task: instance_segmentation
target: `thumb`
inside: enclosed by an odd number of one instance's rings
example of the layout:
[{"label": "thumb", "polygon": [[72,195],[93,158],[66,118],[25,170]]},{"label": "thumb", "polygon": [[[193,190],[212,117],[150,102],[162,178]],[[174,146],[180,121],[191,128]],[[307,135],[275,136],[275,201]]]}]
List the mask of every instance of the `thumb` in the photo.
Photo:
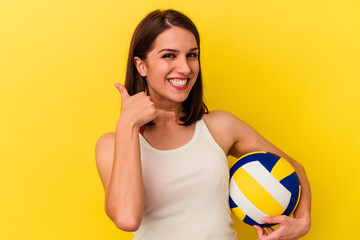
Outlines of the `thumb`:
[{"label": "thumb", "polygon": [[130,96],[127,90],[123,85],[119,83],[115,83],[115,87],[119,90],[121,96],[122,102],[129,98]]}]

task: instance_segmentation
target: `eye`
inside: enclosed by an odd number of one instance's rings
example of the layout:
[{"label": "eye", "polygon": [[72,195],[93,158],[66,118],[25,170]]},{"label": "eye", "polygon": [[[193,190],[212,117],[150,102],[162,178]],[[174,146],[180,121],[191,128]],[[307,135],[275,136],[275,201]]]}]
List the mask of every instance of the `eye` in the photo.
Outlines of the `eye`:
[{"label": "eye", "polygon": [[175,55],[171,53],[167,53],[169,54],[165,54],[161,57],[164,58],[175,58]]},{"label": "eye", "polygon": [[191,53],[187,54],[187,57],[192,58],[197,58],[198,56],[198,54],[196,53]]}]

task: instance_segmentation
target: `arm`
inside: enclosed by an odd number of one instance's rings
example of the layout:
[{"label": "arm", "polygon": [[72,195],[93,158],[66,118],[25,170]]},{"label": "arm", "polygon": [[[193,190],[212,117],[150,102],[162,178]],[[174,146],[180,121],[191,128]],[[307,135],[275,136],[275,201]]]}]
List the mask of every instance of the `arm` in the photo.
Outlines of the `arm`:
[{"label": "arm", "polygon": [[139,149],[139,145],[138,132],[135,127],[132,127],[120,117],[115,133],[108,133],[100,137],[96,145],[96,160],[98,169],[103,185],[105,192],[105,210],[110,219],[115,223],[117,227],[125,231],[136,231],[140,224],[142,218],[144,205],[144,194]]},{"label": "arm", "polygon": [[[294,214],[294,218],[283,216],[269,217],[263,221],[265,222],[270,223],[280,223],[279,228],[276,230],[269,229],[270,234],[260,239],[297,239],[305,234],[309,231],[311,223],[310,215],[311,207],[311,198],[310,185],[303,167],[300,163],[287,155],[264,138],[251,127],[247,124],[230,113],[222,112],[219,118],[226,129],[225,132],[230,135],[226,137],[230,139],[229,149],[228,154],[237,158],[247,153],[260,150],[265,151],[272,152],[286,159],[294,168],[298,174],[302,190],[301,197],[297,208]],[[258,226],[256,228],[259,233],[259,237],[265,236],[265,231]]]},{"label": "arm", "polygon": [[[304,167],[298,162],[283,152],[265,139],[248,125],[244,124],[244,129],[246,138],[240,138],[238,143],[234,146],[233,151],[249,152],[257,150],[272,152],[286,159],[295,169],[299,177],[302,191],[299,203],[294,213],[294,218],[283,216],[268,217],[262,220],[265,222],[273,224],[278,223],[280,224],[278,229],[275,231],[268,227],[270,233],[267,237],[265,231],[259,227],[255,227],[258,231],[260,237],[265,240],[276,239],[297,239],[305,235],[309,231],[311,223],[310,213],[311,211],[311,198],[310,185],[306,175]],[[239,144],[242,142],[247,141],[247,144]],[[238,147],[241,145],[244,147]]]},{"label": "arm", "polygon": [[124,86],[117,84],[116,86],[120,92],[122,100],[121,115],[116,126],[116,132],[103,135],[98,141],[96,145],[96,160],[98,169],[103,185],[105,192],[105,211],[115,224],[119,228],[125,231],[136,231],[139,227],[143,216],[144,208],[144,189],[140,156],[139,135],[139,127],[153,120],[160,115],[172,116],[173,113],[161,110],[157,110],[150,98],[143,92],[130,96]]}]

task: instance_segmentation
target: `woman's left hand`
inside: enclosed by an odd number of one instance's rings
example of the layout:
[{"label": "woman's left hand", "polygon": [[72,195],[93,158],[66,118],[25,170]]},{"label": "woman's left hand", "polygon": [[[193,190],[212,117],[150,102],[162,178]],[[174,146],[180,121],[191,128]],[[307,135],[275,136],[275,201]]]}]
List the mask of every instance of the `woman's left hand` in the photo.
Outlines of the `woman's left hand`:
[{"label": "woman's left hand", "polygon": [[310,227],[310,221],[303,218],[294,218],[283,215],[282,216],[264,217],[263,220],[265,223],[274,224],[279,224],[279,226],[275,231],[270,227],[265,228],[270,232],[268,234],[265,229],[257,225],[253,226],[258,232],[259,239],[264,240],[295,240],[305,235],[309,231]]}]

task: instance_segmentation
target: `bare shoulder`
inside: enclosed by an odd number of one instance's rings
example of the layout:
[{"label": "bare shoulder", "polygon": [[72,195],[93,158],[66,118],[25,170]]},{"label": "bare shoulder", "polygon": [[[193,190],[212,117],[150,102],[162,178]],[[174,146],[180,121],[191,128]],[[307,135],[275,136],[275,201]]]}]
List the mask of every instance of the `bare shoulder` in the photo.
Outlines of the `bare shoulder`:
[{"label": "bare shoulder", "polygon": [[224,150],[227,155],[231,155],[235,157],[238,157],[256,148],[261,137],[252,127],[242,120],[233,114],[225,111],[214,111],[204,116],[204,120],[214,138],[218,143]]},{"label": "bare shoulder", "polygon": [[229,121],[235,119],[233,118],[237,118],[236,116],[229,112],[221,110],[214,110],[216,111],[212,111],[207,114],[204,115],[204,120],[207,121]]},{"label": "bare shoulder", "polygon": [[220,110],[218,110],[210,112],[203,117],[209,129],[215,131],[221,131],[229,135],[229,130],[230,132],[234,131],[234,128],[238,128],[245,127],[247,124],[243,121],[233,114],[229,112]]},{"label": "bare shoulder", "polygon": [[101,179],[105,190],[107,189],[104,187],[108,185],[109,177],[111,173],[114,156],[115,142],[115,132],[108,132],[101,136],[98,140],[96,144],[95,150],[96,162],[97,168]]},{"label": "bare shoulder", "polygon": [[267,140],[262,136],[253,128],[245,122],[240,119],[234,115],[228,112],[224,111],[214,111],[204,115],[203,118],[209,130],[218,144],[222,147],[224,151],[227,155],[231,155],[237,158],[247,153],[255,151],[265,151],[272,152],[284,158],[290,162],[293,166],[297,166],[297,162]]},{"label": "bare shoulder", "polygon": [[104,154],[108,153],[108,150],[114,149],[115,139],[115,132],[109,132],[104,134],[98,139],[95,150],[96,152],[96,157]]},{"label": "bare shoulder", "polygon": [[235,130],[240,128],[243,123],[241,120],[234,115],[230,113],[225,111],[217,110],[204,115],[203,118],[210,132],[215,140],[218,144],[224,151],[227,156],[230,150],[234,144],[236,140],[237,135]]},{"label": "bare shoulder", "polygon": [[106,133],[101,136],[100,137],[97,142],[97,144],[99,143],[103,143],[104,141],[106,142],[110,140],[114,140],[115,138],[115,132],[108,132]]}]

